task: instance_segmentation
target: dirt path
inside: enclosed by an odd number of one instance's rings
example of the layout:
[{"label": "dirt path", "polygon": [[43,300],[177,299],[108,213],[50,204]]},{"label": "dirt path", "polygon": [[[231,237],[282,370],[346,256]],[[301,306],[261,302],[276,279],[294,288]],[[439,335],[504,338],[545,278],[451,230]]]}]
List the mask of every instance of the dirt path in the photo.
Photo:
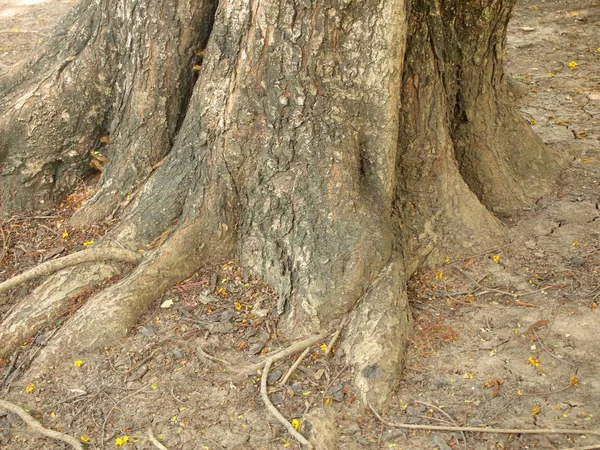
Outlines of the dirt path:
[{"label": "dirt path", "polygon": [[[600,312],[594,309],[600,297],[600,8],[591,0],[521,0],[510,25],[508,72],[514,80],[514,99],[522,105],[522,112],[551,150],[570,160],[553,197],[545,198],[511,218],[512,240],[503,247],[463,261],[450,260],[442,267],[418,274],[411,283],[411,296],[417,326],[402,385],[381,415],[404,423],[438,425],[451,419],[459,425],[525,428],[600,429],[600,365],[597,338],[600,333]],[[126,340],[97,353],[82,355],[80,367],[67,360],[29,389],[17,377],[0,396],[25,407],[46,426],[90,439],[89,448],[108,449],[129,438],[123,448],[154,449],[146,437],[148,426],[169,449],[259,449],[298,448],[287,432],[266,413],[259,396],[258,376],[240,380],[232,377],[228,363],[208,358],[206,353],[236,366],[245,365],[264,349],[271,351],[289,343],[278,331],[276,317],[270,312],[275,294],[257,280],[249,279],[231,262],[200,269],[194,278],[165,295]],[[336,358],[330,359],[315,347],[283,388],[274,383],[294,361],[293,357],[272,369],[270,397],[288,419],[313,416],[313,426],[325,426],[339,437],[339,449],[450,449],[565,449],[600,444],[600,437],[557,434],[532,435],[466,433],[466,445],[460,433],[393,430],[379,422],[370,411],[358,407],[353,394],[351,374]],[[0,0],[0,69],[20,60],[75,1]],[[0,447],[12,450],[68,448],[60,443],[33,437],[14,415],[0,413]],[[68,245],[60,233],[39,234],[43,227],[61,229],[58,222],[31,220],[21,227],[23,244],[39,239],[37,256]],[[18,364],[25,364],[45,340],[43,335],[23,348]],[[18,236],[6,260],[17,256]],[[15,268],[4,262],[4,277]],[[69,239],[83,241],[87,236],[74,234]]]}]

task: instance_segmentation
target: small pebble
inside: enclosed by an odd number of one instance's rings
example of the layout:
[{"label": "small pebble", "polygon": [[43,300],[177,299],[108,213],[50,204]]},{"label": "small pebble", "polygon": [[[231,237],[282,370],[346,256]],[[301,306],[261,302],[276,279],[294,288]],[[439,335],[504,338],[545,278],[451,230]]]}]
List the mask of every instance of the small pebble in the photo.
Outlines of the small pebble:
[{"label": "small pebble", "polygon": [[439,435],[435,434],[433,435],[432,435],[431,439],[435,445],[436,445],[439,450],[451,450],[451,449],[446,443],[446,441]]},{"label": "small pebble", "polygon": [[405,434],[405,430],[401,429],[394,429],[390,430],[387,430],[383,433],[381,438],[382,442],[386,442],[396,438]]}]

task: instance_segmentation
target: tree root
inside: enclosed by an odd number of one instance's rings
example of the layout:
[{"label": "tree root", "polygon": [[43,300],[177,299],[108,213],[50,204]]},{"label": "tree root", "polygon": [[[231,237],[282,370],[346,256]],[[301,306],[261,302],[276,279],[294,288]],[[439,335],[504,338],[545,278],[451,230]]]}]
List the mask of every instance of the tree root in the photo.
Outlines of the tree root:
[{"label": "tree root", "polygon": [[259,370],[264,367],[267,361],[271,360],[272,363],[292,355],[309,347],[321,340],[327,337],[329,333],[321,333],[321,334],[312,336],[296,343],[274,354],[265,360],[255,364],[246,367],[239,370],[238,375],[241,376],[254,374]]},{"label": "tree root", "polygon": [[304,350],[303,356],[298,359],[286,375],[287,378],[299,364],[305,354],[310,347],[328,336],[329,333],[321,333],[321,334],[313,336],[296,343],[285,349],[275,353],[265,360],[242,369],[238,373],[239,376],[255,374],[254,373],[262,368],[261,385],[261,397],[267,409],[286,429],[296,440],[308,448],[312,449],[313,447],[307,439],[298,432],[270,401],[267,391],[267,377],[272,364],[277,361],[292,355],[300,351]]},{"label": "tree root", "polygon": [[77,450],[84,450],[83,445],[78,440],[73,437],[57,431],[45,428],[22,408],[5,400],[0,399],[0,407],[18,415],[33,431],[46,437],[61,441],[66,443]]},{"label": "tree root", "polygon": [[128,276],[93,296],[66,322],[29,369],[26,376],[34,379],[47,376],[49,366],[63,363],[72,358],[78,359],[89,350],[111,345],[117,340],[126,335],[137,323],[141,314],[168,289],[193,274],[202,262],[209,258],[228,258],[232,255],[235,240],[234,227],[226,225],[220,214],[219,205],[214,198],[206,195],[203,202],[203,214],[214,219],[206,221],[190,219],[186,219],[160,247],[144,253],[143,259]]},{"label": "tree root", "polygon": [[270,401],[267,391],[267,380],[269,371],[274,360],[273,356],[265,361],[261,380],[261,397],[267,409],[286,429],[298,442],[310,449],[313,448],[312,444],[303,436],[299,433],[296,430],[290,423],[277,409]]},{"label": "tree root", "polygon": [[24,342],[60,317],[66,315],[70,315],[87,301],[81,298],[88,291],[105,282],[106,279],[119,274],[118,264],[89,263],[82,267],[73,266],[62,270],[45,280],[27,296],[14,305],[13,311],[6,315],[0,324],[0,358],[5,358]]},{"label": "tree root", "polygon": [[0,284],[0,294],[11,288],[28,281],[41,276],[48,276],[62,269],[80,264],[107,260],[129,262],[136,263],[142,258],[141,254],[128,250],[117,248],[100,247],[96,248],[92,248],[68,255],[64,257],[41,264],[21,274],[7,280]]},{"label": "tree root", "polygon": [[405,353],[404,343],[410,331],[411,318],[404,278],[404,269],[400,261],[393,261],[383,269],[356,306],[350,313],[350,320],[346,327],[345,339],[339,347],[347,363],[353,367],[355,375],[354,383],[359,392],[361,402],[365,404],[370,403],[379,408],[385,404],[398,382],[398,374],[401,372]]},{"label": "tree root", "polygon": [[483,433],[512,434],[560,434],[583,435],[589,435],[600,436],[600,431],[564,429],[557,428],[543,429],[515,429],[493,428],[468,427],[452,426],[446,426],[424,425],[397,423],[383,419],[373,407],[369,403],[369,407],[376,417],[384,424],[395,428],[416,429],[436,431],[476,432]]}]

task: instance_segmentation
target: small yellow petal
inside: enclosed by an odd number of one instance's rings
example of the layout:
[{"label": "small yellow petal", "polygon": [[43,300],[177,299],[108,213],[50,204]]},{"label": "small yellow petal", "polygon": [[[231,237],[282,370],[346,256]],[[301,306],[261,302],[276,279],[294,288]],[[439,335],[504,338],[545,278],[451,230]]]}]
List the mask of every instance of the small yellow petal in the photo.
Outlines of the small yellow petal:
[{"label": "small yellow petal", "polygon": [[78,360],[74,361],[74,366],[77,367],[81,367],[83,365],[83,361],[81,360]]},{"label": "small yellow petal", "polygon": [[34,392],[35,388],[35,386],[33,383],[29,385],[25,388],[25,392],[27,393],[31,393]]},{"label": "small yellow petal", "polygon": [[535,366],[533,367],[538,367],[540,363],[538,358],[531,356],[528,360],[530,365]]},{"label": "small yellow petal", "polygon": [[128,442],[129,442],[130,437],[126,435],[126,436],[119,437],[115,439],[115,446],[122,446]]},{"label": "small yellow petal", "polygon": [[296,430],[300,427],[300,423],[297,419],[293,419],[291,422],[292,425],[295,430]]},{"label": "small yellow petal", "polygon": [[91,439],[89,436],[85,435],[84,435],[80,437],[81,442],[84,443],[88,443],[92,440]]}]

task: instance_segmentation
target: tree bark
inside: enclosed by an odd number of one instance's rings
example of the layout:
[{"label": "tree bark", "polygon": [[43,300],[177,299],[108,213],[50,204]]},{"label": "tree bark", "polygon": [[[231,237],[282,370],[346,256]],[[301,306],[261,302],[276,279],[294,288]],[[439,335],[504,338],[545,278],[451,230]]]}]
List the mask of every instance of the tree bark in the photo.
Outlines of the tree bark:
[{"label": "tree bark", "polygon": [[[503,42],[513,0],[455,0],[448,2],[420,0],[347,1],[235,0],[220,3],[212,17],[213,5],[201,2],[140,2],[121,0],[114,14],[109,0],[93,4],[84,0],[56,31],[53,42],[72,29],[85,30],[81,53],[103,50],[102,81],[94,70],[98,56],[78,57],[63,68],[52,66],[50,81],[14,82],[18,68],[8,76],[5,123],[4,172],[1,183],[5,214],[20,206],[35,207],[38,194],[50,199],[77,169],[95,140],[110,131],[109,160],[95,196],[75,219],[85,221],[108,216],[135,186],[141,185],[120,217],[121,221],[99,245],[117,243],[130,250],[142,249],[161,236],[170,236],[122,281],[91,299],[42,353],[38,368],[55,356],[103,345],[129,331],[144,308],[176,282],[187,278],[204,260],[236,257],[243,266],[278,289],[281,324],[291,333],[329,329],[348,322],[342,351],[353,366],[362,400],[378,408],[397,384],[411,322],[405,283],[417,267],[486,248],[504,237],[503,226],[493,213],[506,214],[548,192],[559,165],[504,97]],[[189,102],[191,54],[201,47],[210,32],[201,71]],[[47,123],[38,120],[33,103],[21,105],[24,93],[40,91],[44,114],[57,118]],[[56,89],[58,80],[79,80],[73,88],[96,94],[73,96],[80,102],[66,110],[68,89]],[[32,169],[40,136],[69,136],[52,142],[37,171]],[[6,188],[20,189],[16,200],[9,202]],[[149,176],[154,164],[169,151],[161,166]],[[111,54],[109,42],[128,51]],[[36,58],[25,67],[36,72]],[[71,160],[64,152],[77,148]]]},{"label": "tree bark", "polygon": [[213,0],[164,0],[149,2],[122,0],[83,0],[71,10],[41,47],[36,56],[3,74],[0,84],[0,158],[2,162],[0,182],[0,209],[5,214],[38,209],[49,202],[60,200],[93,172],[89,164],[96,159],[104,163],[96,194],[74,217],[78,224],[95,223],[113,215],[120,205],[151,172],[153,168],[170,150],[185,113],[195,78],[193,67],[208,38],[216,5]]}]

